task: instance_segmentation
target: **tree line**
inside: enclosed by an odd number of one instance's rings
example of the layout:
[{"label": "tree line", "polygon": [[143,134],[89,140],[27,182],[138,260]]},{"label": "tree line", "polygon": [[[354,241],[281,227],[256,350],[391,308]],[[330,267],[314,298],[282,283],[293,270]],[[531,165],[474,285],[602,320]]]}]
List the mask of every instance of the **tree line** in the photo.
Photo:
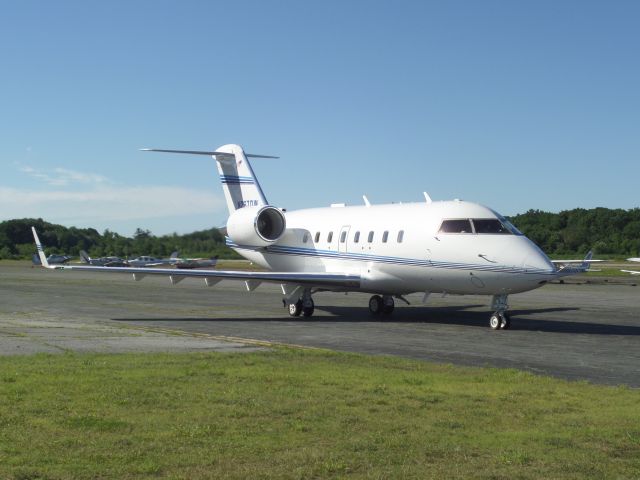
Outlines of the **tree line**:
[{"label": "tree line", "polygon": [[595,254],[605,255],[636,256],[640,255],[640,207],[628,210],[602,208],[584,209],[578,208],[557,213],[551,213],[538,210],[530,210],[523,214],[515,215],[510,219],[522,232],[539,246],[546,254],[583,254],[589,250],[593,250]]},{"label": "tree line", "polygon": [[[53,224],[40,219],[18,219],[0,222],[0,259],[11,259],[30,258],[35,250],[30,226],[36,227],[47,254],[62,253],[77,256],[81,249],[96,257],[113,255],[125,258],[146,254],[165,258],[177,249],[184,257],[209,257],[217,255],[221,258],[241,258],[225,245],[223,233],[214,228],[182,235],[177,234],[156,236],[149,231],[139,228],[131,238],[108,230],[101,233],[91,227],[84,229]],[[640,256],[640,207],[628,210],[620,209],[595,208],[591,209],[576,209],[552,213],[539,210],[530,210],[525,213],[510,217],[511,221],[546,253],[552,255],[582,255],[590,250],[599,255]]]},{"label": "tree line", "polygon": [[150,231],[138,228],[132,237],[124,236],[106,229],[102,234],[92,228],[67,227],[47,222],[41,219],[17,219],[0,222],[0,259],[19,259],[30,258],[36,251],[31,226],[35,227],[47,255],[54,253],[78,256],[81,249],[87,251],[91,257],[112,256],[131,258],[141,255],[150,255],[158,257],[167,257],[176,250],[184,257],[211,257],[216,255],[222,258],[241,258],[233,251],[226,247],[223,234],[216,228],[180,235],[176,234],[155,236]]}]

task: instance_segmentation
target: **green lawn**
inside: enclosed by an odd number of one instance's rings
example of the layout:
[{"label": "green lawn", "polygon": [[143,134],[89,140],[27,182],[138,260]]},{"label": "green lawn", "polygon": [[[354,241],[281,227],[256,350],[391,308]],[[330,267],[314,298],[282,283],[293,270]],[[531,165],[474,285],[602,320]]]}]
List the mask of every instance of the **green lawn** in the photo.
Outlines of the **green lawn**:
[{"label": "green lawn", "polygon": [[18,479],[125,478],[433,478],[640,478],[640,391],[567,382],[511,370],[454,367],[400,359],[280,348],[264,352],[243,354],[44,355],[0,358],[0,478]]}]

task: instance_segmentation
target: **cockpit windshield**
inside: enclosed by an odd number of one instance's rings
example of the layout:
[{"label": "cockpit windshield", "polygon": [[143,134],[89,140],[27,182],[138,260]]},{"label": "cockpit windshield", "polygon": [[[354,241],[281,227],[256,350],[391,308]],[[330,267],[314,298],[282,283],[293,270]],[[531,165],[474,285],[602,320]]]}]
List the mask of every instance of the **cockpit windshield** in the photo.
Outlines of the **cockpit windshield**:
[{"label": "cockpit windshield", "polygon": [[511,234],[508,228],[501,222],[497,219],[472,219],[475,231],[475,233],[480,234]]},{"label": "cockpit windshield", "polygon": [[500,216],[498,216],[499,220],[515,235],[525,235],[508,220],[504,217]]},{"label": "cockpit windshield", "polygon": [[504,234],[523,235],[520,231],[502,216],[497,218],[458,219],[447,219],[443,220],[438,233],[451,234]]},{"label": "cockpit windshield", "polygon": [[452,219],[450,220],[444,220],[441,225],[439,233],[464,233],[469,234],[473,233],[473,231],[469,219]]}]

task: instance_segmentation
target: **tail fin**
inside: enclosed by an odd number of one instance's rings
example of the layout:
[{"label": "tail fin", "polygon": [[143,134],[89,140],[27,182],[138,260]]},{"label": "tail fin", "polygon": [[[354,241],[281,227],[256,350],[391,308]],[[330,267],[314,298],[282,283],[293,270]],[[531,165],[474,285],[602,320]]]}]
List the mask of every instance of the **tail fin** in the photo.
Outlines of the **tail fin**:
[{"label": "tail fin", "polygon": [[229,144],[218,148],[217,151],[223,153],[215,155],[219,174],[229,211],[231,213],[236,210],[245,207],[249,207],[264,206],[268,204],[265,196],[247,158],[243,149],[239,145]]},{"label": "tail fin", "polygon": [[84,263],[89,264],[91,263],[91,259],[86,251],[82,250],[81,249],[79,253],[80,255],[81,261]]},{"label": "tail fin", "polygon": [[180,150],[150,149],[141,149],[147,151],[204,155],[209,155],[215,158],[228,207],[230,213],[241,208],[268,205],[267,201],[247,158],[279,158],[270,156],[251,154],[245,153],[240,145],[227,144],[212,152]]},{"label": "tail fin", "polygon": [[581,269],[585,271],[589,270],[591,261],[593,256],[593,252],[590,250],[586,255],[581,265]]},{"label": "tail fin", "polygon": [[42,246],[39,239],[35,229],[36,228],[32,226],[32,231],[36,245],[41,264],[43,266],[47,268],[51,268],[48,262]]}]

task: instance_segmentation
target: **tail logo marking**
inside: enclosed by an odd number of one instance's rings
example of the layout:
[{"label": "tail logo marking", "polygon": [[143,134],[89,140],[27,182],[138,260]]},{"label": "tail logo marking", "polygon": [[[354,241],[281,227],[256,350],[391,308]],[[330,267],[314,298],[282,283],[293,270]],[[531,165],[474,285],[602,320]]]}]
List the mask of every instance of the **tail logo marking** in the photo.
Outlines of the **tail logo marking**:
[{"label": "tail logo marking", "polygon": [[240,208],[258,206],[259,202],[256,200],[239,200],[237,203],[237,208],[240,209]]}]

